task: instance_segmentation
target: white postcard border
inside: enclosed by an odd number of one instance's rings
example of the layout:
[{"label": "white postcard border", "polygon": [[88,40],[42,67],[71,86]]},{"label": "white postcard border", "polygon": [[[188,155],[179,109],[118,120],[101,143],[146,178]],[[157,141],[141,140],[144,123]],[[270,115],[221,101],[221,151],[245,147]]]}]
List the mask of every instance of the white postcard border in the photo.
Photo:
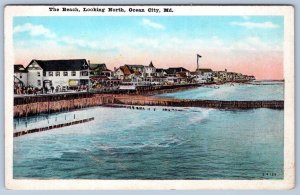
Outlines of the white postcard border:
[{"label": "white postcard border", "polygon": [[[5,83],[5,171],[5,180],[7,189],[92,189],[128,189],[132,190],[147,189],[176,189],[180,190],[189,189],[290,189],[294,187],[295,183],[295,151],[294,90],[294,8],[291,6],[194,6],[167,6],[163,5],[157,6],[106,6],[109,7],[131,7],[149,9],[147,8],[164,7],[171,8],[175,11],[172,13],[124,13],[103,13],[95,12],[84,13],[64,12],[66,13],[48,12],[50,6],[46,5],[44,6],[7,6],[5,9],[5,17],[4,21],[5,29],[4,39],[5,43],[5,71],[4,75]],[[13,17],[18,16],[75,16],[73,15],[84,16],[151,16],[158,16],[167,15],[171,16],[220,15],[257,15],[261,16],[268,15],[277,15],[284,16],[284,77],[285,81],[284,130],[284,180],[42,180],[20,179],[13,179],[13,88],[11,84],[13,81],[13,66],[14,62],[13,45],[12,37],[13,33],[12,27]],[[57,7],[81,7],[74,5],[72,6],[54,6]],[[104,6],[91,6],[87,5],[86,7],[106,7]]]}]

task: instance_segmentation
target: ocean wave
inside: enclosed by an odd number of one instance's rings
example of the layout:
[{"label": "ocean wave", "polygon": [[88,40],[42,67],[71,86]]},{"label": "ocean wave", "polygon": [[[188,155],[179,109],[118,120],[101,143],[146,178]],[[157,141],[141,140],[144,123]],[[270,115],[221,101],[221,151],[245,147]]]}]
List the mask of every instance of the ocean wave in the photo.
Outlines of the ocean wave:
[{"label": "ocean wave", "polygon": [[199,114],[195,115],[189,119],[190,123],[190,124],[195,123],[200,123],[206,120],[208,120],[210,113],[213,109],[204,109],[206,110],[202,110],[199,115],[197,115]]},{"label": "ocean wave", "polygon": [[169,138],[167,138],[163,140],[158,140],[154,142],[148,143],[137,142],[129,143],[126,145],[117,145],[101,144],[97,144],[96,147],[101,150],[108,152],[116,152],[119,150],[139,150],[153,148],[163,148],[174,147],[179,146],[189,141],[187,140],[181,139],[173,137]]}]

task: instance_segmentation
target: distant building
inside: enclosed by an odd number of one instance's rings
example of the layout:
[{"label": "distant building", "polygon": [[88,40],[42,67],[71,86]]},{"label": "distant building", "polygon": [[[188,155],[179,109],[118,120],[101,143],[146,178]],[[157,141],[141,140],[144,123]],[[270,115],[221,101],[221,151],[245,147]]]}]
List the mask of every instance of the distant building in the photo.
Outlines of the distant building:
[{"label": "distant building", "polygon": [[209,83],[213,81],[213,73],[212,69],[206,68],[198,68],[198,70],[197,68],[195,72],[198,73],[194,75],[196,75],[196,81],[200,83]]},{"label": "distant building", "polygon": [[27,86],[27,73],[28,75],[26,68],[21,64],[15,64],[14,67],[14,84],[17,86]]},{"label": "distant building", "polygon": [[144,69],[145,77],[154,77],[156,72],[156,69],[153,64],[152,62],[152,60],[148,66],[144,66]]},{"label": "distant building", "polygon": [[27,67],[28,75],[28,85],[41,88],[44,87],[50,88],[53,87],[59,91],[64,87],[72,88],[76,88],[80,86],[84,86],[89,85],[89,65],[85,59],[72,59],[68,60],[32,60]]},{"label": "distant building", "polygon": [[190,71],[182,67],[175,67],[173,68],[169,68],[165,70],[167,78],[167,82],[170,84],[178,84],[186,82],[188,82],[188,78],[191,76]]},{"label": "distant building", "polygon": [[127,65],[123,65],[125,66],[121,66],[115,70],[114,74],[117,79],[123,80],[127,80],[131,79],[132,74],[134,74],[134,70],[130,69]]},{"label": "distant building", "polygon": [[114,72],[108,69],[106,65],[107,64],[101,63],[99,64],[89,63],[90,71],[90,78],[93,87],[113,86],[117,85],[119,82],[119,80],[115,79],[114,78]]},{"label": "distant building", "polygon": [[165,77],[167,74],[165,70],[165,69],[160,68],[156,68],[155,76],[158,77]]},{"label": "distant building", "polygon": [[227,82],[228,81],[228,77],[227,70],[226,68],[225,71],[213,71],[213,78],[214,82],[222,82],[220,83],[224,82]]},{"label": "distant building", "polygon": [[117,69],[116,69],[114,73],[116,78],[126,81],[132,80],[130,81],[135,82],[151,82],[153,78],[154,76],[155,78],[156,69],[151,61],[149,65],[142,65],[136,64],[134,65],[126,64],[123,66],[121,66]]},{"label": "distant building", "polygon": [[103,75],[103,71],[107,70],[106,64],[104,63],[97,64],[91,63],[89,63],[90,72],[90,76],[98,76]]},{"label": "distant building", "polygon": [[177,73],[184,72],[188,75],[190,75],[190,71],[182,67],[171,67],[173,68],[169,68],[164,71],[167,73],[167,76],[176,76]]}]

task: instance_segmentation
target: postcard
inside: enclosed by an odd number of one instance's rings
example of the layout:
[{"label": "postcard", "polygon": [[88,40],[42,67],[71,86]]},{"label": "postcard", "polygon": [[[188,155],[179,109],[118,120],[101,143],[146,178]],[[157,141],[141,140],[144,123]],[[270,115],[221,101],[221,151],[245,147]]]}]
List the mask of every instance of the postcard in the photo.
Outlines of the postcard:
[{"label": "postcard", "polygon": [[286,5],[266,6],[259,5],[253,6],[143,5],[6,5],[5,10],[5,169],[6,188],[11,189],[144,189],[273,189],[291,189],[295,186],[294,103],[294,7]]}]

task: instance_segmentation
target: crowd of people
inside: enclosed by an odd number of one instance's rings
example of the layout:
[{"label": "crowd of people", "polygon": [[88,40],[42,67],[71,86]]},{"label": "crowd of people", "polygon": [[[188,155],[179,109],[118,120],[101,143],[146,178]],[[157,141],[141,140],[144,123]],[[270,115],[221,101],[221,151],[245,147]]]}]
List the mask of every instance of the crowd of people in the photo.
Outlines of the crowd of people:
[{"label": "crowd of people", "polygon": [[28,95],[49,94],[49,93],[51,94],[60,92],[77,91],[88,91],[90,87],[83,85],[71,88],[67,87],[69,86],[61,87],[56,87],[56,88],[52,86],[48,87],[43,87],[37,88],[39,87],[25,86],[19,86],[15,85],[14,88],[14,94],[19,95]]}]

